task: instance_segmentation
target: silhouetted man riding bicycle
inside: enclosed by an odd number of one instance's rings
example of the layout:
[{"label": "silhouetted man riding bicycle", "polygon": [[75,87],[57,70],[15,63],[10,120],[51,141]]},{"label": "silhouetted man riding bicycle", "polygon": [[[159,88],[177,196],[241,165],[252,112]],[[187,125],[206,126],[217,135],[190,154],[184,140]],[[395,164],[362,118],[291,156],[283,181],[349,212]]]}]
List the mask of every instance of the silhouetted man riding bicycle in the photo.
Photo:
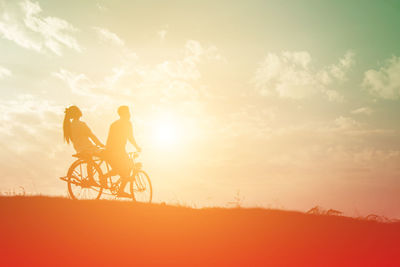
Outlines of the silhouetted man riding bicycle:
[{"label": "silhouetted man riding bicycle", "polygon": [[129,157],[125,149],[128,140],[140,153],[141,149],[137,144],[133,135],[133,131],[132,124],[130,121],[130,112],[128,106],[120,106],[118,109],[118,113],[121,118],[112,123],[109,130],[105,153],[107,160],[110,164],[113,169],[121,176],[121,183],[118,194],[119,197],[130,197],[132,196],[124,191],[124,190],[130,176],[130,173],[132,169],[132,162]]}]

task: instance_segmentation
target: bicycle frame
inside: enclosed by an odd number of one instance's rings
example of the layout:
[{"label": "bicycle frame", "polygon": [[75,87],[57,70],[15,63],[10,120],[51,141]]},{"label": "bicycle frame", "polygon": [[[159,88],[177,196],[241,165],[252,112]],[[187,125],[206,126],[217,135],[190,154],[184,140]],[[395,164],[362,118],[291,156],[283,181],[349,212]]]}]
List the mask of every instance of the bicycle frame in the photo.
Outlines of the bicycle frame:
[{"label": "bicycle frame", "polygon": [[[122,180],[117,171],[113,170],[107,159],[107,155],[102,153],[85,154],[84,153],[72,155],[78,159],[73,163],[68,171],[67,176],[59,178],[62,180],[67,182],[70,196],[74,199],[79,198],[83,189],[89,190],[91,192],[99,192],[99,194],[88,193],[87,195],[91,197],[94,195],[98,199],[101,194],[117,196],[121,185]],[[128,153],[130,164],[130,176],[127,181],[129,185],[131,194],[140,194],[140,196],[145,196],[145,202],[151,202],[152,196],[152,185],[147,173],[142,170],[142,163],[136,161],[139,155],[137,152]],[[76,171],[73,170],[82,163],[86,164],[87,181],[83,179],[81,174],[76,181],[72,180],[76,177],[70,175]],[[82,174],[83,170],[80,166],[77,173]],[[96,178],[91,176],[96,173]],[[110,192],[104,192],[104,190],[108,190]],[[78,195],[75,194],[77,191]],[[92,175],[92,170],[94,171]]]}]

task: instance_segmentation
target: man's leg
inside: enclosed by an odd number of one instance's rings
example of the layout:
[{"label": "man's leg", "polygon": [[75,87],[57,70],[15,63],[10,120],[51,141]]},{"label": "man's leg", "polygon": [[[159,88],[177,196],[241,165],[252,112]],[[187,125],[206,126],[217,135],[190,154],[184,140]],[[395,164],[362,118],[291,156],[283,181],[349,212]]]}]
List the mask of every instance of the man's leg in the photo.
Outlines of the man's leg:
[{"label": "man's leg", "polygon": [[124,190],[128,181],[129,181],[130,177],[131,170],[131,166],[129,157],[125,152],[123,156],[121,156],[121,164],[120,168],[121,172],[120,173],[121,179],[121,183],[120,188],[118,194],[118,196],[123,197],[134,197],[134,195],[127,193]]},{"label": "man's leg", "polygon": [[91,185],[97,185],[96,181],[94,179],[94,168],[93,163],[91,159],[88,159],[87,162],[87,170],[88,178],[87,182]]},{"label": "man's leg", "polygon": [[125,188],[129,178],[122,178],[121,176],[121,183],[118,194],[116,195],[119,197],[126,197],[133,198],[135,201],[134,197],[134,194],[132,194],[125,192]]},{"label": "man's leg", "polygon": [[129,194],[124,191],[124,190],[126,186],[127,182],[127,178],[125,177],[121,177],[121,184],[119,190],[118,195],[127,194]]}]

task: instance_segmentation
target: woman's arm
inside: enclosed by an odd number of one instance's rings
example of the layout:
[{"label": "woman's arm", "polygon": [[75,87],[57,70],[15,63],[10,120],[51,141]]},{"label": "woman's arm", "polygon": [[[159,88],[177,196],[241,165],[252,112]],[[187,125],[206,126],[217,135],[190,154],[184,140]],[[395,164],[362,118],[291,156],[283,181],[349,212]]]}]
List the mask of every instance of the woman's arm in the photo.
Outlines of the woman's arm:
[{"label": "woman's arm", "polygon": [[95,136],[91,130],[87,125],[85,122],[86,129],[88,136],[96,145],[100,147],[104,147],[103,143]]},{"label": "woman's arm", "polygon": [[104,147],[104,145],[90,130],[89,136],[92,141],[98,146],[100,147]]}]

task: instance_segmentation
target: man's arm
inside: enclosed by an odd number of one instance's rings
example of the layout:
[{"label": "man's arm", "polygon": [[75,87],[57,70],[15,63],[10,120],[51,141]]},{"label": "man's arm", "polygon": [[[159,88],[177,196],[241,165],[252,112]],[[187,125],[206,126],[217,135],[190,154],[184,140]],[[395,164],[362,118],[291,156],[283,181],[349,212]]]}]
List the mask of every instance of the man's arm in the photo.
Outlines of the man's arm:
[{"label": "man's arm", "polygon": [[141,149],[136,142],[135,137],[134,139],[132,125],[133,124],[129,123],[128,131],[129,131],[128,135],[128,139],[130,143],[134,146],[135,146],[136,150],[140,152],[141,150]]}]

